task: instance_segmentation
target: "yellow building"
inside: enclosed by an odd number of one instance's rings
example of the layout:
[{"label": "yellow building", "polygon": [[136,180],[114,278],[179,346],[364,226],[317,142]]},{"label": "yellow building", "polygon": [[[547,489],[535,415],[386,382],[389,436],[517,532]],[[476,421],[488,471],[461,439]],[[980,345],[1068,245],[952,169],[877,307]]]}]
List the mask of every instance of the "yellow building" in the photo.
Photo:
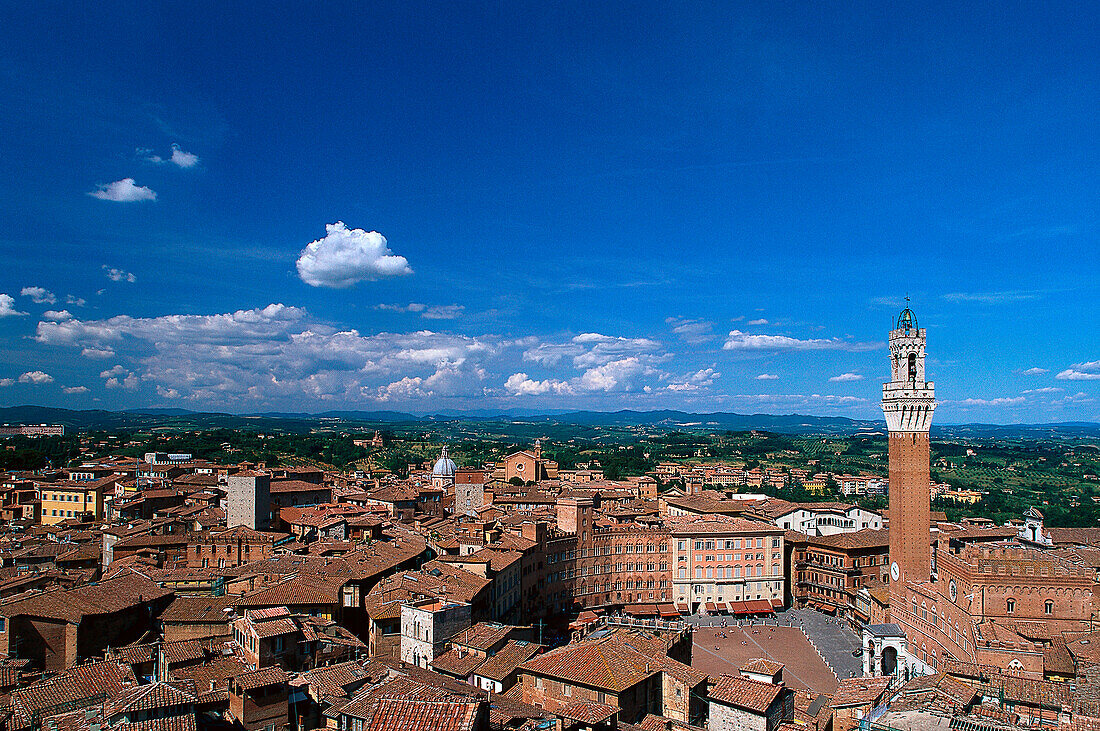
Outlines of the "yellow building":
[{"label": "yellow building", "polygon": [[47,525],[52,525],[68,519],[81,517],[87,515],[98,522],[104,519],[106,493],[114,489],[115,478],[110,477],[94,481],[76,481],[68,480],[50,483],[40,483],[38,487],[41,503],[41,523]]}]

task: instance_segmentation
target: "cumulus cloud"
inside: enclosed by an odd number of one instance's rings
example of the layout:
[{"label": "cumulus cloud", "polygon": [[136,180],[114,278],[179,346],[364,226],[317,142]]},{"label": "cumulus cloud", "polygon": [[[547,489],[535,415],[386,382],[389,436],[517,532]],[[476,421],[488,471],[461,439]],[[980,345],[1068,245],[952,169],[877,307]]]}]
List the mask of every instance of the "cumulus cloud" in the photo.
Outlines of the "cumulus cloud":
[{"label": "cumulus cloud", "polygon": [[1055,375],[1055,378],[1061,380],[1100,380],[1100,360],[1075,364],[1070,368],[1062,371]]},{"label": "cumulus cloud", "polygon": [[773,374],[763,373],[754,377],[758,380],[778,380],[780,376]]},{"label": "cumulus cloud", "polygon": [[714,338],[712,322],[700,319],[690,319],[675,317],[669,317],[664,321],[672,327],[672,331],[686,342],[696,344],[706,342]]},{"label": "cumulus cloud", "polygon": [[225,404],[300,400],[303,396],[323,400],[341,399],[353,404],[365,400],[413,398],[418,393],[440,396],[480,395],[489,376],[486,366],[506,348],[514,348],[513,359],[517,359],[519,347],[495,336],[471,336],[431,332],[361,334],[355,330],[338,330],[309,317],[303,309],[273,303],[267,307],[214,315],[170,315],[153,318],[138,318],[122,315],[100,320],[39,321],[35,339],[42,344],[79,348],[86,358],[108,358],[118,350],[127,360],[100,373],[110,388],[133,388],[147,382],[166,397]]},{"label": "cumulus cloud", "polygon": [[48,384],[54,381],[54,378],[50,375],[40,370],[24,372],[18,379],[20,383],[38,385]]},{"label": "cumulus cloud", "polygon": [[14,304],[15,301],[13,297],[7,294],[0,293],[0,318],[12,316],[22,316],[27,314],[27,313],[16,310]]},{"label": "cumulus cloud", "polygon": [[65,300],[66,304],[73,305],[79,307],[85,306],[86,302],[83,298],[80,298],[70,294],[66,296]]},{"label": "cumulus cloud", "polygon": [[48,320],[59,321],[69,319],[72,317],[71,313],[66,310],[55,311],[53,310],[48,310],[43,313],[43,317]]},{"label": "cumulus cloud", "polygon": [[755,319],[744,323],[748,326],[760,326],[769,324],[769,321],[766,319],[760,318],[762,319]]},{"label": "cumulus cloud", "polygon": [[41,287],[35,286],[30,287],[23,287],[20,293],[23,296],[30,297],[35,304],[55,304],[57,300],[56,296],[51,292]]},{"label": "cumulus cloud", "polygon": [[850,372],[847,372],[827,379],[831,382],[851,382],[863,380],[863,376],[859,374]]},{"label": "cumulus cloud", "polygon": [[1033,367],[1022,371],[1022,374],[1032,376],[1037,375],[1041,375],[1049,372],[1048,369],[1036,367]]},{"label": "cumulus cloud", "polygon": [[513,395],[540,395],[550,393],[562,395],[575,393],[569,383],[555,379],[537,380],[530,379],[527,373],[519,372],[513,374],[506,380],[504,385],[506,390]]},{"label": "cumulus cloud", "polygon": [[667,359],[659,342],[645,338],[630,338],[619,336],[610,336],[598,333],[582,333],[563,343],[540,343],[526,350],[523,355],[524,360],[538,363],[545,366],[553,366],[568,358],[576,368],[585,369],[602,365],[627,357],[633,357],[651,362]]},{"label": "cumulus cloud", "polygon": [[716,380],[722,375],[713,368],[701,369],[690,375],[685,379],[677,379],[667,385],[667,390],[672,391],[695,391],[713,385]]},{"label": "cumulus cloud", "polygon": [[11,378],[2,378],[0,381],[0,387],[7,387],[11,386],[15,384],[15,380]]},{"label": "cumulus cloud", "polygon": [[359,229],[348,229],[344,222],[337,222],[326,226],[326,236],[312,242],[301,252],[296,264],[299,275],[303,282],[315,287],[348,288],[361,281],[409,275],[412,271],[405,257],[396,255],[388,247],[386,238],[378,232]]},{"label": "cumulus cloud", "polygon": [[132,283],[136,282],[136,276],[132,273],[119,269],[103,265],[102,267],[108,279],[114,282],[123,282]]},{"label": "cumulus cloud", "polygon": [[881,347],[881,343],[865,343],[845,341],[836,338],[826,339],[799,339],[787,336],[763,334],[755,335],[736,330],[732,330],[723,346],[724,350],[747,351],[778,351],[823,350],[864,351]]},{"label": "cumulus cloud", "polygon": [[97,186],[95,190],[89,192],[88,195],[101,200],[120,202],[156,201],[156,193],[148,187],[136,185],[134,178],[125,178],[114,182]]},{"label": "cumulus cloud", "polygon": [[88,387],[82,386],[64,387],[62,389],[63,393],[70,395],[82,394],[88,392]]}]

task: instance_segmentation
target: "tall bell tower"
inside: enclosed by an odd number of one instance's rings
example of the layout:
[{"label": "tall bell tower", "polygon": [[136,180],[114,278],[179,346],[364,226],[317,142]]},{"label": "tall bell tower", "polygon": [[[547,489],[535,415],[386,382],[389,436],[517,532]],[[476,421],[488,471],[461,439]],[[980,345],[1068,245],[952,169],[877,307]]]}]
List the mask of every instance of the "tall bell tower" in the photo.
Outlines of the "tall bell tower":
[{"label": "tall bell tower", "polygon": [[929,431],[935,406],[934,383],[925,380],[925,358],[926,330],[919,328],[914,314],[907,306],[900,314],[889,336],[892,380],[883,385],[882,407],[889,431],[889,534],[891,593],[896,589],[904,593],[905,581],[920,582],[929,581],[931,573],[930,525],[930,454]]}]

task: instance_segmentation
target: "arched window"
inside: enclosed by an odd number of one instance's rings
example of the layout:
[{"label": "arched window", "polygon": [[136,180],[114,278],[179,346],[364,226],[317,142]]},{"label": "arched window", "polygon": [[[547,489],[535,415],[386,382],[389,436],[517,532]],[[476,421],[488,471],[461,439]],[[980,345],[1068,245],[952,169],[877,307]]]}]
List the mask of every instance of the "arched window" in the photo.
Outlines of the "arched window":
[{"label": "arched window", "polygon": [[917,357],[916,353],[910,353],[908,357],[908,381],[915,381],[917,376]]},{"label": "arched window", "polygon": [[1045,614],[1049,615],[1053,614],[1053,610],[1054,604],[1053,600],[1046,600],[1044,607],[1045,611]]},{"label": "arched window", "polygon": [[1015,600],[1011,598],[1007,600],[1006,605],[1007,613],[1010,614],[1014,613],[1015,607]]}]

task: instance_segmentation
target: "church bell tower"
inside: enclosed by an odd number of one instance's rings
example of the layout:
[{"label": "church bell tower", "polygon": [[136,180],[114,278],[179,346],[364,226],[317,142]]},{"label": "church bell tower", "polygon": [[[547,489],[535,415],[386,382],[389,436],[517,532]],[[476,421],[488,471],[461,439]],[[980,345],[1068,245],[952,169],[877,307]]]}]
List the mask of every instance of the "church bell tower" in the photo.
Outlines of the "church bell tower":
[{"label": "church bell tower", "polygon": [[930,519],[930,452],[929,431],[935,406],[934,383],[925,380],[925,358],[926,330],[919,328],[914,314],[907,306],[900,314],[889,336],[891,367],[891,381],[883,385],[882,407],[889,432],[889,519],[890,585],[892,594],[897,590],[903,594],[906,581],[921,583],[931,578]]}]

